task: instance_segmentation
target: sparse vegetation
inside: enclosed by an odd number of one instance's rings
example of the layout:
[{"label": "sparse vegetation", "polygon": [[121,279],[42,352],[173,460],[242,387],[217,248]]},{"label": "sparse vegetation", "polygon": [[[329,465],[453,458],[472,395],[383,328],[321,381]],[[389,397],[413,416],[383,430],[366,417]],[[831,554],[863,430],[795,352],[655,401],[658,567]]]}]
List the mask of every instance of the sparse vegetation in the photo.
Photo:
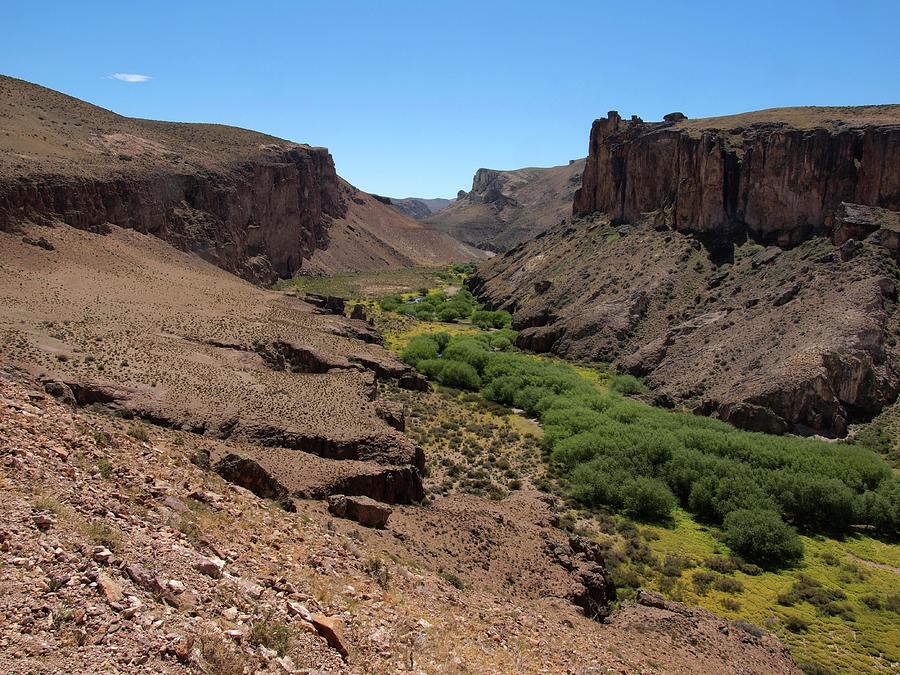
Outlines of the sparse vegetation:
[{"label": "sparse vegetation", "polygon": [[111,525],[102,519],[95,519],[81,525],[81,529],[82,533],[96,544],[102,545],[114,552],[118,552],[122,550],[122,534],[119,529]]},{"label": "sparse vegetation", "polygon": [[149,442],[149,435],[145,426],[139,423],[130,425],[127,431],[127,434],[138,441],[145,442]]},{"label": "sparse vegetation", "polygon": [[265,616],[253,622],[248,639],[252,645],[260,645],[273,650],[282,657],[290,648],[292,640],[292,634],[290,626],[272,618],[274,613],[270,612]]},{"label": "sparse vegetation", "polygon": [[210,631],[200,635],[198,641],[201,656],[209,672],[215,675],[242,675],[245,671],[247,660],[243,654],[226,644],[220,635]]},{"label": "sparse vegetation", "polygon": [[456,575],[452,573],[444,572],[439,572],[440,576],[451,585],[460,590],[464,590],[465,586],[464,582]]}]

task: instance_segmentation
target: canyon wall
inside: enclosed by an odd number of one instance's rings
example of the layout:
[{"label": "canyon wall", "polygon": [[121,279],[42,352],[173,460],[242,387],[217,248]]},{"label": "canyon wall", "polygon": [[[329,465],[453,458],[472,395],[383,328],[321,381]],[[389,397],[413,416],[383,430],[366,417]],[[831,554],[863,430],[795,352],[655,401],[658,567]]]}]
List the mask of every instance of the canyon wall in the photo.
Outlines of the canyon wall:
[{"label": "canyon wall", "polygon": [[479,257],[479,253],[446,235],[427,228],[341,180],[328,150],[226,125],[162,122],[124,117],[66,95],[21,80],[0,76],[0,230],[17,231],[31,224],[64,224],[101,234],[114,225],[151,234],[256,283],[267,284],[302,270],[310,272],[366,271],[418,265],[434,266]]},{"label": "canyon wall", "polygon": [[895,105],[851,109],[821,108],[775,110],[706,120],[688,120],[676,113],[663,122],[646,123],[635,117],[626,122],[614,111],[593,123],[582,186],[575,196],[574,213],[581,216],[600,211],[621,222],[636,223],[644,213],[659,211],[659,219],[674,229],[727,238],[744,229],[757,240],[782,245],[795,245],[811,234],[831,231],[834,215],[842,201],[900,210],[900,132]]},{"label": "canyon wall", "polygon": [[11,229],[26,221],[42,223],[60,221],[77,228],[98,232],[108,231],[110,224],[157,236],[182,249],[195,252],[216,265],[258,283],[270,283],[278,277],[291,276],[314,250],[327,242],[327,228],[330,218],[343,216],[347,208],[341,199],[333,161],[326,149],[297,146],[268,149],[264,154],[222,169],[192,173],[155,171],[98,178],[62,175],[26,175],[0,182],[0,228]]},{"label": "canyon wall", "polygon": [[511,311],[519,347],[583,361],[606,362],[646,380],[657,403],[716,416],[750,430],[843,436],[853,422],[869,419],[895,400],[900,389],[898,362],[897,264],[900,250],[900,105],[845,108],[786,108],[692,121],[675,112],[661,122],[625,121],[615,112],[593,123],[582,185],[574,197],[574,217],[480,266],[468,285],[489,307]]}]

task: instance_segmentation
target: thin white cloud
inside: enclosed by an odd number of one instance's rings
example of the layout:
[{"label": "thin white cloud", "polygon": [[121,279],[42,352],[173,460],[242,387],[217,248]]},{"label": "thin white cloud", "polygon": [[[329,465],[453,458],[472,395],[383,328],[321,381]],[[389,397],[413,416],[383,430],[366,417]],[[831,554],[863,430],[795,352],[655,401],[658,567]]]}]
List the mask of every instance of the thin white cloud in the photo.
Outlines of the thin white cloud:
[{"label": "thin white cloud", "polygon": [[151,77],[143,74],[123,73],[114,73],[109,76],[109,78],[131,83],[138,83],[145,82],[151,79]]}]

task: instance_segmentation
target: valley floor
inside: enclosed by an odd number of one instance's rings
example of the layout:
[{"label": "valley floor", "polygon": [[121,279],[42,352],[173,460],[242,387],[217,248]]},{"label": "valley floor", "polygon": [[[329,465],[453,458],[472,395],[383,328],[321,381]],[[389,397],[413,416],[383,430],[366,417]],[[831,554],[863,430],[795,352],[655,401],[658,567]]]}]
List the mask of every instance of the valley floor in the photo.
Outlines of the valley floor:
[{"label": "valley floor", "polygon": [[[426,486],[446,485],[446,495],[395,508],[387,530],[373,530],[330,515],[321,499],[288,499],[295,513],[224,480],[207,462],[229,451],[257,457],[288,483],[331,490],[349,475],[389,483],[379,463],[408,459],[383,451],[412,448],[412,442],[378,415],[377,405],[397,392],[374,390],[373,369],[400,366],[373,338],[365,324],[319,312],[299,299],[260,290],[149,237],[118,229],[104,236],[60,226],[34,229],[54,243],[53,251],[26,244],[20,235],[0,233],[0,511],[0,670],[11,672],[437,672],[724,672],[797,673],[796,667],[777,638],[701,610],[671,604],[652,594],[638,595],[600,624],[571,603],[572,568],[578,564],[569,533],[555,526],[558,500],[529,486],[541,463],[529,434],[538,430],[516,418],[497,425],[486,412],[477,435],[511,456],[480,473],[455,476],[436,449]],[[411,397],[410,433],[425,435],[428,416],[444,394],[424,392]],[[315,442],[327,450],[369,448],[369,461],[314,455]],[[452,449],[458,466],[481,450],[470,442]],[[506,499],[478,495],[496,477]],[[83,405],[74,406],[59,379],[71,381]],[[277,443],[300,437],[296,448],[262,446]],[[289,368],[278,355],[307,359]]]},{"label": "valley floor", "polygon": [[[819,535],[802,537],[806,553],[801,563],[780,571],[764,571],[733,558],[718,528],[698,523],[690,514],[678,508],[670,525],[638,524],[620,516],[586,511],[571,505],[560,510],[560,526],[602,543],[621,598],[633,597],[637,588],[650,588],[675,601],[699,606],[735,621],[743,621],[777,634],[809,672],[889,672],[900,664],[900,546],[858,533],[839,539]],[[474,394],[439,386],[430,393],[415,395],[398,390],[391,393],[409,407],[408,432],[426,451],[431,469],[426,486],[433,499],[461,491],[500,501],[536,486],[552,494],[564,495],[558,481],[553,478],[539,444],[543,429],[534,421]],[[368,307],[387,337],[387,344],[399,354],[413,336],[442,331],[455,334],[478,331],[471,324],[427,322],[380,312],[373,302]],[[826,609],[824,602],[788,598],[792,589],[805,584],[839,601]],[[577,365],[578,372],[602,389],[610,383],[608,371]]]}]

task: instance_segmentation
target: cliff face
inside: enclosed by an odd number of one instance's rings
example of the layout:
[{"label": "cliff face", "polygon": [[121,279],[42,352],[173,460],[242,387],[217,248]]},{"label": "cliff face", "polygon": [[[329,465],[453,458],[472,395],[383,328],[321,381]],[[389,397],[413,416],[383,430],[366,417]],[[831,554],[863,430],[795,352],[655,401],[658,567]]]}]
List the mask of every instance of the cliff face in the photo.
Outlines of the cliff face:
[{"label": "cliff face", "polygon": [[501,252],[528,240],[558,223],[571,212],[572,199],[580,183],[585,160],[576,160],[564,166],[544,168],[529,168],[506,171],[482,168],[476,172],[470,193],[460,192],[457,201],[425,220],[431,227],[442,230],[467,243],[489,251]]},{"label": "cliff face", "polygon": [[849,109],[783,109],[738,116],[691,121],[674,116],[670,122],[646,123],[637,118],[625,122],[615,111],[593,123],[582,187],[575,196],[574,213],[582,216],[599,210],[622,222],[637,222],[643,213],[659,211],[658,220],[678,230],[705,233],[722,239],[742,230],[763,241],[793,246],[813,233],[830,232],[835,212],[843,201],[898,210],[900,206],[900,132],[896,105]]},{"label": "cliff face", "polygon": [[339,186],[332,159],[326,149],[297,146],[269,149],[264,155],[222,170],[192,173],[154,171],[148,175],[125,174],[102,179],[61,175],[28,175],[0,182],[0,228],[9,229],[21,223],[61,221],[76,228],[98,232],[108,231],[110,224],[157,236],[185,250],[195,252],[222,268],[258,282],[269,283],[279,276],[289,276],[326,240],[329,217],[341,217],[347,209],[339,197]]},{"label": "cliff face", "polygon": [[803,108],[770,110],[724,118],[689,120],[675,113],[662,122],[624,121],[614,112],[594,123],[581,188],[574,197],[574,218],[480,267],[470,286],[489,306],[510,310],[520,347],[588,361],[612,362],[620,369],[645,378],[660,405],[682,405],[756,431],[845,434],[850,422],[869,418],[894,400],[900,390],[900,371],[897,367],[897,263],[900,247],[900,105],[856,108]]},{"label": "cliff face", "polygon": [[219,125],[170,123],[127,118],[60,93],[19,80],[0,76],[0,229],[14,230],[31,223],[64,223],[87,231],[106,232],[114,225],[151,234],[254,282],[265,284],[307,268],[324,268],[310,260],[322,252],[329,271],[364,271],[414,265],[439,265],[479,255],[443,233],[433,232],[340,180],[328,150],[291,142],[243,129]]}]

